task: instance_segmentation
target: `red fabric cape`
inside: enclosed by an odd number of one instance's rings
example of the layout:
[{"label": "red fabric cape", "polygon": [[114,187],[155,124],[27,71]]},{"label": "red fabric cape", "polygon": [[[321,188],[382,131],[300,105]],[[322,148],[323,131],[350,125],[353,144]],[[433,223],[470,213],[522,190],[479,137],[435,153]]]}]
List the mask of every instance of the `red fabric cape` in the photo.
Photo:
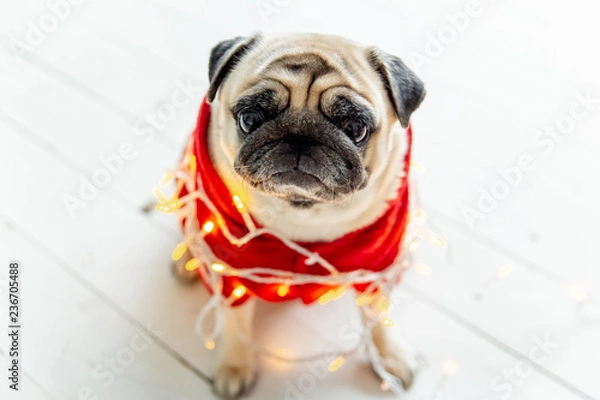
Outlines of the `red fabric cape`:
[{"label": "red fabric cape", "polygon": [[[331,264],[340,272],[347,272],[361,269],[380,271],[390,266],[397,258],[408,221],[408,211],[409,195],[408,178],[412,138],[412,130],[409,125],[408,132],[409,147],[404,164],[405,173],[396,197],[390,201],[387,209],[378,219],[369,225],[329,242],[298,243],[311,251],[317,253]],[[305,263],[306,258],[286,246],[271,235],[262,235],[239,247],[230,243],[217,227],[204,238],[217,258],[236,269],[259,267],[289,271],[306,274],[325,275],[330,273],[319,264],[309,265]],[[205,191],[222,215],[232,234],[238,237],[245,235],[248,231],[228,189],[221,179],[210,160],[207,143],[207,136],[210,119],[210,104],[204,99],[198,116],[197,125],[193,133],[191,149],[197,160],[197,171],[203,183]],[[315,284],[292,285],[286,295],[282,297],[277,294],[278,285],[258,283],[232,276],[223,276],[223,295],[227,297],[231,296],[233,289],[242,283],[247,289],[246,294],[232,304],[239,305],[252,296],[259,297],[267,301],[285,301],[299,298],[306,304],[312,303],[333,287]],[[202,201],[197,200],[197,212],[198,224],[201,228],[206,221],[215,219]],[[356,290],[361,292],[367,289],[367,284],[355,285]],[[185,188],[179,196],[186,195]]]}]

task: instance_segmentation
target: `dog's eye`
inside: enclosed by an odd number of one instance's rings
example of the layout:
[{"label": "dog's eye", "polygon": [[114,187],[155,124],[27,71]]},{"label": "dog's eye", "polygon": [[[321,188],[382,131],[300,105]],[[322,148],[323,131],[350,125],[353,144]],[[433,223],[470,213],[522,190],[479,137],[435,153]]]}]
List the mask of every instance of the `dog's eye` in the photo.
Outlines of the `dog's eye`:
[{"label": "dog's eye", "polygon": [[263,122],[263,118],[262,114],[257,111],[250,110],[246,111],[243,111],[238,114],[238,124],[240,128],[244,133],[248,134],[257,128]]},{"label": "dog's eye", "polygon": [[365,141],[369,133],[369,129],[367,125],[357,121],[349,121],[344,124],[343,129],[346,134],[353,140],[355,144],[359,144]]}]

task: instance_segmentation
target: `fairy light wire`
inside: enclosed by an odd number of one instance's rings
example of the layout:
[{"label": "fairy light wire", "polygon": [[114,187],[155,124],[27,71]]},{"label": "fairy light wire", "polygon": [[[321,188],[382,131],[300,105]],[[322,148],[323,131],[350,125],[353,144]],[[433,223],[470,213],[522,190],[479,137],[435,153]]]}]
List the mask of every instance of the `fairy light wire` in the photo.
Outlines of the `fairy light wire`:
[{"label": "fairy light wire", "polygon": [[[388,373],[375,346],[370,332],[375,324],[391,327],[395,324],[389,317],[389,307],[373,307],[365,296],[372,296],[376,292],[388,303],[392,288],[410,264],[411,255],[418,249],[418,240],[424,238],[436,247],[444,246],[443,240],[425,229],[426,218],[421,209],[412,210],[399,257],[391,266],[380,272],[361,269],[349,272],[340,272],[330,263],[318,254],[307,249],[277,232],[269,229],[256,227],[241,197],[236,194],[232,195],[232,201],[241,215],[247,230],[245,235],[237,237],[230,231],[222,215],[206,194],[202,181],[196,171],[196,161],[189,146],[178,170],[168,172],[161,182],[161,187],[174,179],[176,180],[176,194],[171,197],[164,194],[161,189],[155,188],[154,193],[158,201],[157,210],[175,215],[182,223],[183,238],[173,255],[181,258],[187,250],[193,258],[188,267],[197,269],[203,280],[209,287],[212,294],[208,302],[202,307],[195,324],[196,331],[203,339],[206,347],[210,350],[215,348],[217,339],[224,327],[224,309],[248,292],[244,285],[237,286],[230,297],[222,295],[223,279],[228,276],[236,276],[253,282],[278,285],[278,296],[285,297],[293,286],[310,283],[333,287],[318,300],[321,305],[338,299],[356,284],[368,284],[367,290],[362,294],[363,326],[364,331],[358,343],[350,349],[324,352],[305,357],[296,358],[286,357],[270,350],[245,337],[257,353],[282,361],[294,363],[329,359],[331,372],[339,369],[346,359],[362,348],[366,349],[375,369],[388,389],[397,394],[405,393],[399,378]],[[272,269],[258,266],[251,269],[236,269],[216,257],[204,238],[218,229],[232,245],[240,247],[259,236],[267,234],[274,236],[284,245],[305,257],[307,265],[318,265],[327,271],[328,275],[312,275]],[[202,201],[211,213],[210,221],[198,221],[196,215],[196,201]],[[183,188],[188,192],[184,197],[176,198]],[[207,323],[209,317],[213,318],[212,330]],[[416,203],[411,192],[411,206]]]}]

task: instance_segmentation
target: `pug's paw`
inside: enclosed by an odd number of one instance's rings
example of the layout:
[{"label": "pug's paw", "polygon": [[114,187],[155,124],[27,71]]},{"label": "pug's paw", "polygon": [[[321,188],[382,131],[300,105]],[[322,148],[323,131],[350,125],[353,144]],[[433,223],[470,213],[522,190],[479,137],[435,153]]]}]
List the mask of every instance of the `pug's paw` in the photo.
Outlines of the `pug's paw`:
[{"label": "pug's paw", "polygon": [[410,352],[396,346],[388,347],[380,351],[384,368],[389,373],[400,379],[405,390],[409,390],[414,382],[415,377],[418,365],[418,361],[416,356]]},{"label": "pug's paw", "polygon": [[180,282],[188,284],[194,282],[199,279],[198,272],[195,270],[190,271],[185,268],[186,263],[192,258],[190,254],[187,250],[184,255],[178,260],[172,263],[172,271],[174,275]]},{"label": "pug's paw", "polygon": [[232,362],[227,362],[219,366],[214,377],[214,391],[224,400],[231,400],[238,399],[248,393],[252,388],[256,381],[257,373],[256,365],[254,360],[247,360],[243,363],[236,360]]}]

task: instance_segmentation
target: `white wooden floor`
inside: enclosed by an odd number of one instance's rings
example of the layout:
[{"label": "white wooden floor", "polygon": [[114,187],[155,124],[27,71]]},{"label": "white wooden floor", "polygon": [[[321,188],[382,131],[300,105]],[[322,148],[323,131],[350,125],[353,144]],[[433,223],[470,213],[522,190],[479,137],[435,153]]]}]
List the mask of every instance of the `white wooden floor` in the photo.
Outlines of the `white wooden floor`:
[{"label": "white wooden floor", "polygon": [[[374,44],[405,58],[427,83],[429,97],[414,117],[416,158],[423,166],[418,177],[423,205],[435,228],[448,244],[441,250],[424,244],[418,252],[418,262],[430,267],[409,272],[400,290],[401,306],[394,311],[397,328],[428,359],[414,389],[406,398],[419,400],[543,400],[600,399],[600,262],[598,256],[600,214],[600,105],[598,100],[575,107],[579,96],[600,99],[598,7],[595,1],[506,1],[86,0],[70,9],[54,30],[25,51],[14,52],[14,40],[27,43],[26,36],[42,25],[53,30],[48,3],[42,0],[0,1],[0,261],[21,260],[23,286],[23,381],[19,394],[9,393],[6,378],[8,338],[0,339],[0,399],[212,399],[210,387],[201,377],[211,373],[215,354],[204,349],[192,326],[205,296],[200,288],[177,285],[168,270],[171,249],[179,241],[175,222],[170,217],[141,213],[162,171],[174,165],[193,125],[198,105],[206,87],[206,64],[210,47],[220,40],[255,31],[298,30],[332,32]],[[342,369],[323,377],[318,365],[290,365],[261,359],[262,377],[249,399],[388,399],[362,357],[351,358]],[[259,332],[260,342],[274,350],[300,355],[353,344],[338,339],[339,329],[357,320],[349,297],[322,308],[265,305]],[[127,141],[135,147],[136,153],[86,207],[71,216],[62,202]],[[524,154],[536,160],[534,169],[473,228],[464,220],[464,207],[476,208],[480,192],[500,187],[500,171],[515,166]],[[180,85],[191,79],[202,88],[153,140],[145,142],[133,130],[145,115],[158,112]],[[538,131],[563,123],[568,125],[572,107],[587,114],[574,123],[572,132],[549,142]],[[477,9],[467,27],[452,38],[448,16],[467,9]],[[5,272],[0,276],[0,323],[7,325]],[[445,43],[433,50],[429,35],[446,34]],[[455,373],[443,375],[454,362],[459,366]],[[527,365],[523,360],[549,354]]]}]

